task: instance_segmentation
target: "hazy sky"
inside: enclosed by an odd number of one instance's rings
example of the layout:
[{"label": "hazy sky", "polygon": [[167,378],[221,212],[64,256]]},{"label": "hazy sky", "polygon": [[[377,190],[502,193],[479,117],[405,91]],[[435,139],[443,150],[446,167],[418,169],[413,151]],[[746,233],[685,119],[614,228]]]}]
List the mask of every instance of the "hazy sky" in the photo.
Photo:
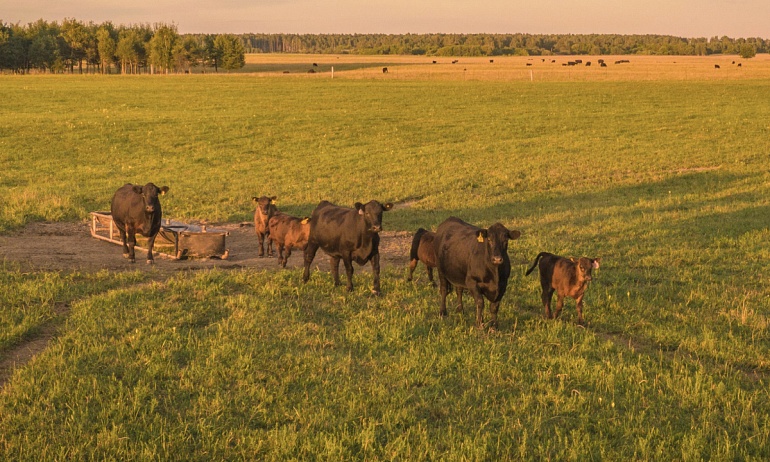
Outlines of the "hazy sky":
[{"label": "hazy sky", "polygon": [[160,22],[176,24],[180,33],[429,33],[584,33],[665,34],[686,37],[710,37],[717,36],[770,38],[770,0],[389,0],[134,0],[122,1],[100,0],[0,0],[0,21],[25,24],[38,20],[59,21],[69,18],[98,23],[110,21],[116,24],[156,23]]}]

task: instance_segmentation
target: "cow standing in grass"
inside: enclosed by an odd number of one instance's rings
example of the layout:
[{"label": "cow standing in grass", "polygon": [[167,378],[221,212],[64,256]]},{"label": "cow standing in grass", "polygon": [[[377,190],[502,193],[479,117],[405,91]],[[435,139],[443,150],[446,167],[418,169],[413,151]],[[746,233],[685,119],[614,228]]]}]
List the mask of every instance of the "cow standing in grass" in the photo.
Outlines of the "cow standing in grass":
[{"label": "cow standing in grass", "polygon": [[[576,260],[558,256],[547,252],[542,252],[537,255],[533,264],[525,274],[529,275],[539,263],[540,280],[542,289],[541,296],[545,311],[545,318],[550,319],[558,318],[563,308],[564,298],[568,296],[575,299],[578,316],[577,323],[584,324],[582,305],[583,296],[588,285],[592,280],[592,270],[599,268],[601,258],[594,258],[582,257]],[[555,312],[551,313],[551,303],[554,290],[557,294],[557,304]]]},{"label": "cow standing in grass", "polygon": [[162,211],[158,195],[164,194],[169,190],[168,186],[158,187],[151,182],[143,186],[128,183],[117,190],[114,195],[111,202],[111,213],[112,219],[119,231],[123,247],[123,256],[129,259],[131,263],[135,262],[136,232],[148,238],[147,249],[147,264],[154,264],[153,251],[154,241],[161,227]]},{"label": "cow standing in grass", "polygon": [[[284,213],[279,212],[270,218],[269,223],[269,239],[275,243],[277,247],[279,263],[281,267],[285,268],[293,248],[304,250],[308,242],[310,227],[310,218],[306,217],[301,219]],[[284,249],[286,252],[284,256]]]},{"label": "cow standing in grass", "polygon": [[310,275],[310,266],[319,248],[330,256],[331,270],[335,285],[341,285],[339,277],[339,261],[343,261],[347,277],[347,290],[352,291],[353,262],[363,265],[371,261],[373,276],[373,293],[380,296],[380,274],[379,233],[382,228],[382,213],[391,209],[393,205],[389,203],[383,204],[373,200],[366,204],[356,203],[352,209],[335,205],[327,201],[321,201],[312,213],[310,221],[310,232],[307,246],[304,252],[304,265],[303,282],[307,282]]},{"label": "cow standing in grass", "polygon": [[254,216],[255,231],[258,238],[259,248],[258,257],[265,257],[265,247],[267,247],[267,256],[273,256],[272,242],[268,239],[269,233],[269,219],[279,211],[275,205],[276,196],[262,196],[251,198],[256,204],[256,208]]},{"label": "cow standing in grass", "polygon": [[484,297],[490,302],[490,327],[497,327],[499,304],[506,290],[511,268],[510,261],[507,251],[509,240],[519,239],[521,233],[517,230],[509,231],[503,224],[495,223],[486,230],[469,224],[456,217],[450,217],[439,226],[436,232],[435,244],[440,290],[440,316],[447,316],[446,297],[450,287],[454,286],[458,299],[458,311],[463,311],[462,296],[464,290],[469,291],[475,300],[476,308],[476,326],[480,329],[484,324],[483,319]]},{"label": "cow standing in grass", "polygon": [[433,270],[437,265],[435,248],[434,243],[436,234],[423,228],[419,228],[414,235],[410,252],[410,259],[409,272],[407,280],[412,281],[413,277],[413,273],[419,261],[422,261],[426,268],[429,280],[432,285],[436,288],[436,284],[433,277]]}]

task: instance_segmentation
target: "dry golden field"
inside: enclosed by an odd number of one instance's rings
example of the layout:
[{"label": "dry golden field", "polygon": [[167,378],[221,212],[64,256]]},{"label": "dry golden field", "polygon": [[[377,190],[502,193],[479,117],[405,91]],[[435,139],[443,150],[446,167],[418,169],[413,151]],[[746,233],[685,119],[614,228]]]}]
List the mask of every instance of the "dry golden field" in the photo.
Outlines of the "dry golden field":
[{"label": "dry golden field", "polygon": [[[646,81],[661,80],[682,81],[766,79],[770,77],[770,55],[762,54],[750,59],[744,59],[736,55],[716,55],[700,57],[688,56],[555,56],[533,57],[450,57],[379,55],[372,56],[348,55],[262,54],[248,54],[243,71],[258,74],[284,74],[295,77],[299,75],[316,78],[330,78],[334,68],[334,78],[361,79],[456,80],[533,81]],[[567,62],[579,59],[584,62],[575,66],[566,66]],[[604,59],[608,67],[600,67],[598,59]],[[620,60],[628,60],[628,63],[614,64]],[[384,67],[388,69],[387,73],[382,72]]]}]

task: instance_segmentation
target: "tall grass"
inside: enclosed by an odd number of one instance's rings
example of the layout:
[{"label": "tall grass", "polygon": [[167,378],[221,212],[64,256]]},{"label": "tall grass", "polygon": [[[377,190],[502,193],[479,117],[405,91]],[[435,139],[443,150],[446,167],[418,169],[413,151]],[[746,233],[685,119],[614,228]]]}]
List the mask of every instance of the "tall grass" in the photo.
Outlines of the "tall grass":
[{"label": "tall grass", "polygon": [[[253,194],[276,194],[283,211],[306,215],[321,198],[344,204],[374,199],[409,203],[385,215],[385,229],[433,228],[451,214],[485,226],[499,220],[523,233],[510,247],[513,271],[496,332],[475,331],[471,311],[439,319],[437,294],[421,281],[405,283],[403,268],[384,267],[382,298],[366,295],[367,280],[351,295],[332,287],[326,272],[301,285],[298,272],[217,271],[178,274],[163,282],[143,273],[87,275],[39,272],[25,275],[6,263],[0,274],[9,290],[2,300],[20,315],[3,314],[0,353],[56,317],[56,301],[66,301],[72,311],[50,348],[13,376],[0,395],[0,452],[12,459],[399,459],[488,460],[493,458],[699,460],[764,459],[768,458],[768,282],[764,276],[768,254],[768,170],[770,81],[626,82],[511,82],[295,79],[246,76],[190,76],[163,78],[39,77],[2,79],[8,97],[0,101],[1,231],[18,229],[30,221],[83,219],[89,211],[105,209],[114,190],[126,182],[166,184],[172,188],[162,203],[168,217],[217,221],[248,220]],[[542,249],[565,255],[604,257],[585,299],[587,328],[576,327],[574,306],[569,301],[561,320],[544,322],[537,278],[522,273]]]}]

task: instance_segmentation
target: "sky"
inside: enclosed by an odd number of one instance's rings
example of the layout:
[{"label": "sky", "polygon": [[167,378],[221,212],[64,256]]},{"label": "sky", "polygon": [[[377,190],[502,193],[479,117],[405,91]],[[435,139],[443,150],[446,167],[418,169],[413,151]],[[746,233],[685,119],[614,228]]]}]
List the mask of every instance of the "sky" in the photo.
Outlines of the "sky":
[{"label": "sky", "polygon": [[0,0],[0,20],[7,23],[24,25],[42,19],[51,22],[71,18],[86,22],[102,23],[108,21],[118,25],[166,23],[176,25],[179,33],[377,33],[394,34],[417,33],[450,33],[659,34],[683,37],[755,37],[770,38],[770,0],[133,0],[123,1],[101,0]]}]

